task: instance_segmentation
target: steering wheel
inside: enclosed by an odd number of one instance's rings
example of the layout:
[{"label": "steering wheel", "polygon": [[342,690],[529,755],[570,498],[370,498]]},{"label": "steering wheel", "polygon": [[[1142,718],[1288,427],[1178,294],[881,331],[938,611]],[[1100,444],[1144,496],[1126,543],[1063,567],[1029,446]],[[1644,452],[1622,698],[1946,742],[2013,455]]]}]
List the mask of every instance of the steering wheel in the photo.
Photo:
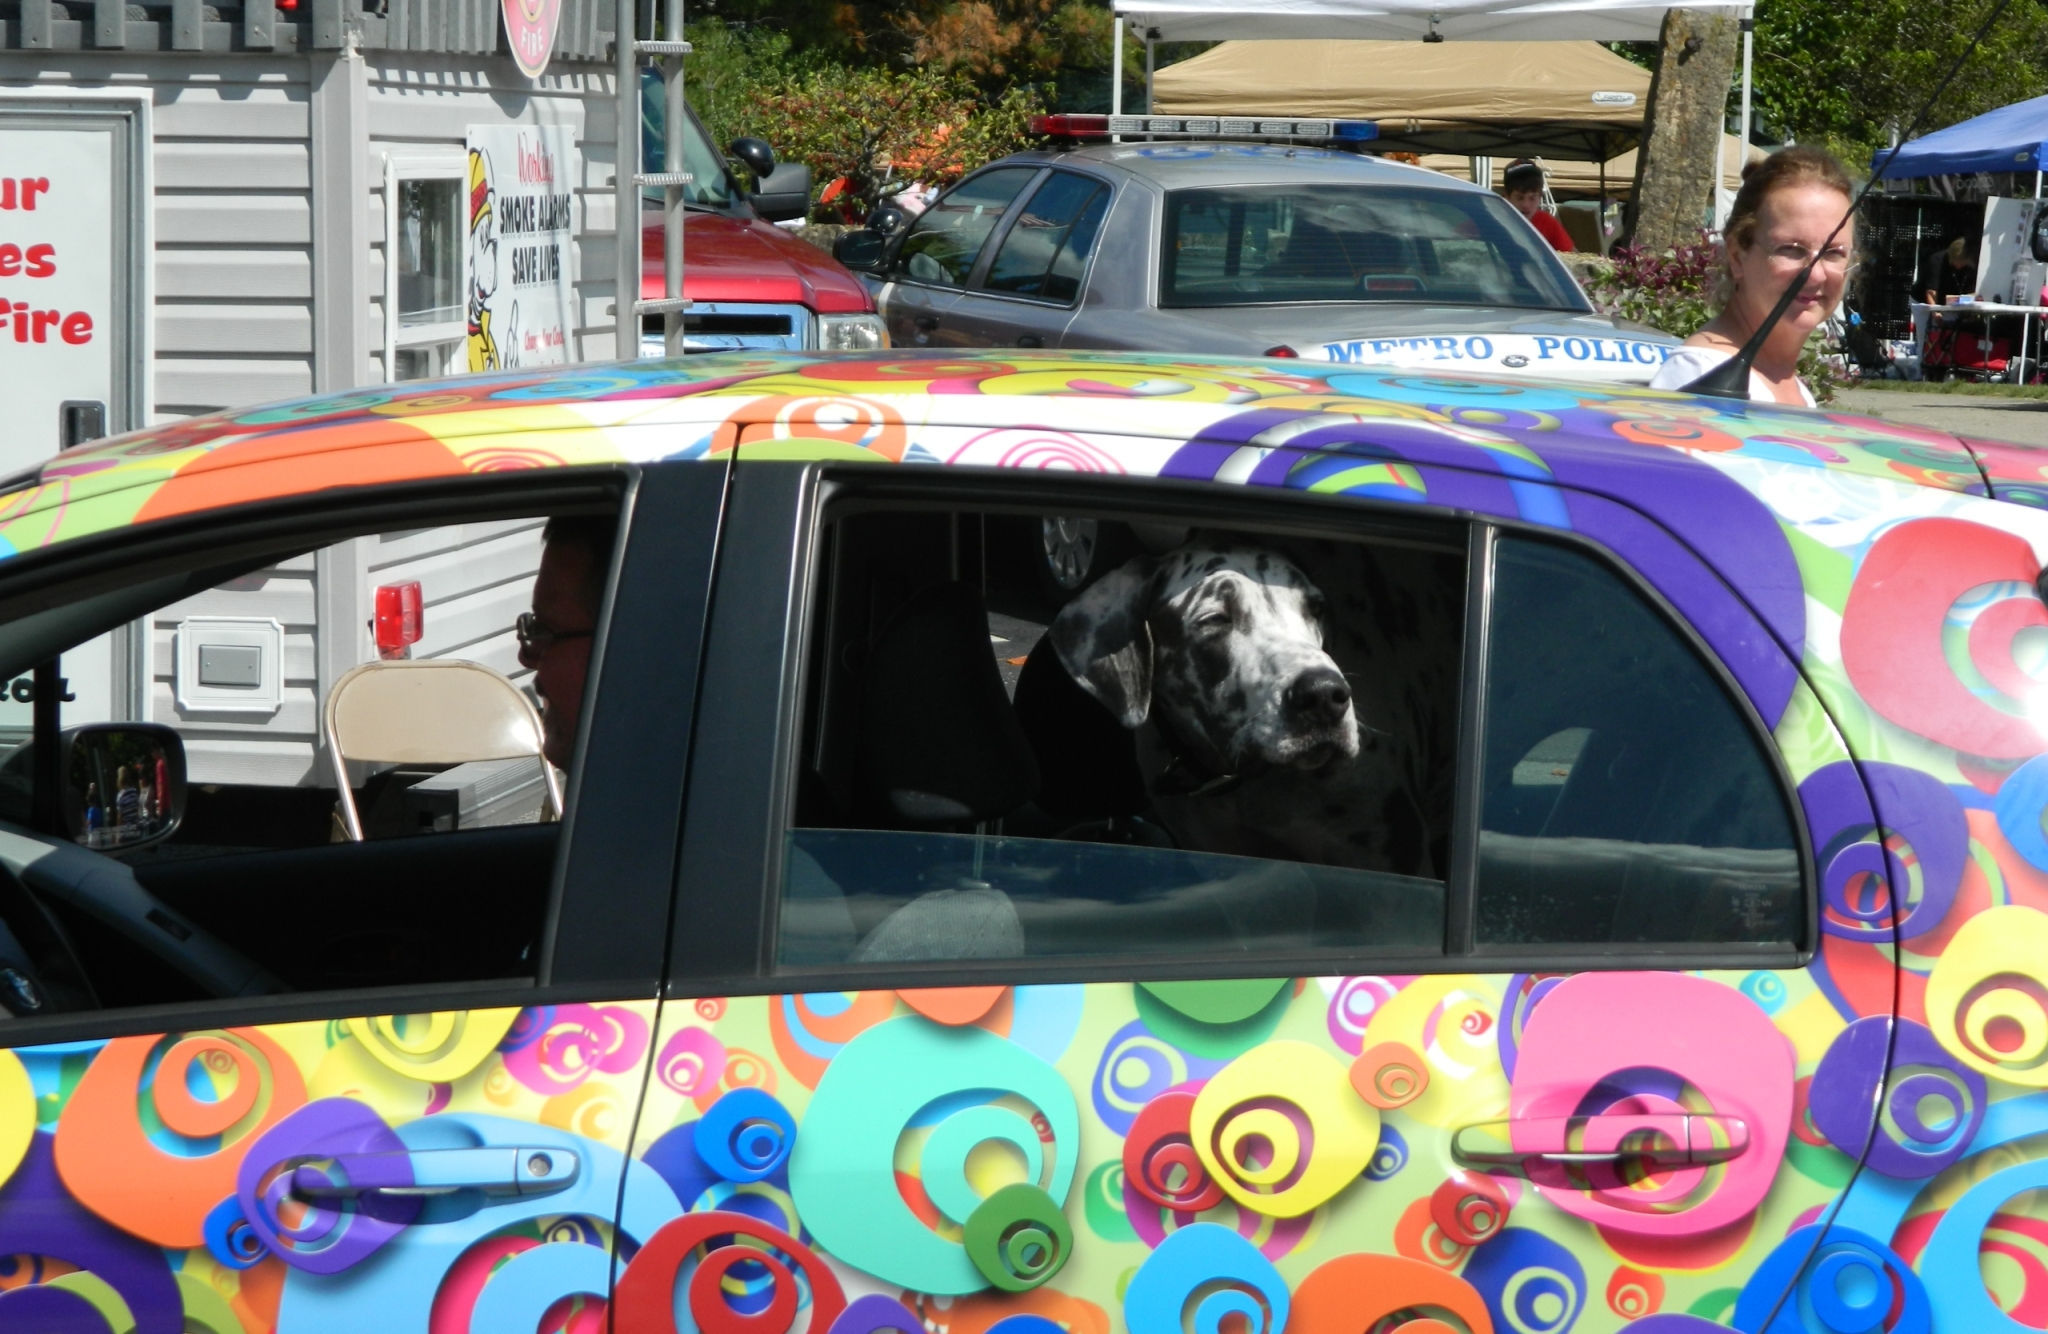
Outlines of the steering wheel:
[{"label": "steering wheel", "polygon": [[98,1009],[99,1002],[63,926],[8,868],[0,865],[0,1007],[18,1019]]},{"label": "steering wheel", "polygon": [[[252,960],[167,905],[141,885],[127,865],[59,837],[30,833],[0,824],[0,918],[13,931],[25,957],[15,966],[35,989],[44,992],[44,1008],[30,1011],[37,1014],[98,1007],[90,982],[59,922],[50,914],[44,900],[55,901],[91,917],[159,959],[213,997],[228,998],[286,992],[292,988]],[[8,1002],[7,962],[0,958],[0,1006]]]}]

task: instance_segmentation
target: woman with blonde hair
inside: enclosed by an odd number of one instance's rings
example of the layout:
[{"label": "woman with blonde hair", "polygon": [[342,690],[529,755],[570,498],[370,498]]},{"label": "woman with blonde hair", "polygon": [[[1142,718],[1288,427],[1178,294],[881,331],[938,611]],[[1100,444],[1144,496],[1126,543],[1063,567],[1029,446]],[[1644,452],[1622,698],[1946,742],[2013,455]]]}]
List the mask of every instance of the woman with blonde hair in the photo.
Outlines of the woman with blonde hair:
[{"label": "woman with blonde hair", "polygon": [[1787,287],[1818,254],[1795,299],[1760,348],[1750,371],[1750,400],[1814,406],[1815,400],[1796,370],[1809,335],[1840,305],[1853,254],[1853,220],[1842,222],[1854,192],[1847,173],[1833,156],[1815,147],[1787,148],[1748,168],[1725,227],[1720,311],[1660,367],[1650,382],[1654,388],[1682,388],[1731,358],[1763,323]]}]

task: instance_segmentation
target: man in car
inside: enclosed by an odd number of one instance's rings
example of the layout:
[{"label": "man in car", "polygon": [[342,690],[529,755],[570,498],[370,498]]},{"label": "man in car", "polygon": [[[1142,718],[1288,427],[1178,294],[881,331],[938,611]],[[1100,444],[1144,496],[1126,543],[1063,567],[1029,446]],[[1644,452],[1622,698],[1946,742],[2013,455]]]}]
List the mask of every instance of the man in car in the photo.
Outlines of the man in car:
[{"label": "man in car", "polygon": [[551,519],[543,532],[543,551],[532,594],[532,610],[521,615],[516,622],[520,663],[534,672],[533,687],[541,699],[545,758],[557,768],[567,770],[573,756],[592,639],[602,603],[611,550],[616,536],[616,519],[609,516],[565,516]]},{"label": "man in car", "polygon": [[1566,253],[1575,249],[1568,234],[1556,216],[1541,207],[1545,182],[1542,166],[1522,158],[1509,165],[1503,176],[1503,193],[1508,202],[1529,221],[1555,251]]}]

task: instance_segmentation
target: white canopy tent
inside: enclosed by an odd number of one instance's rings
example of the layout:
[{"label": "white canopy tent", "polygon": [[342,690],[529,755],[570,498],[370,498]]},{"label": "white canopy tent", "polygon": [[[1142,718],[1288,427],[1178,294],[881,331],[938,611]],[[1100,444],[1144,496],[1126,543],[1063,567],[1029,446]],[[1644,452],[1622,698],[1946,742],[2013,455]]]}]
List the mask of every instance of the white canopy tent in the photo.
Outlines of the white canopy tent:
[{"label": "white canopy tent", "polygon": [[1737,10],[1743,20],[1740,123],[1746,139],[1751,103],[1753,0],[1685,0],[1679,4],[1640,0],[1443,0],[1111,0],[1119,21],[1113,25],[1112,114],[1122,115],[1122,46],[1127,25],[1146,43],[1147,111],[1151,103],[1154,45],[1159,41],[1364,38],[1440,41],[1659,40],[1664,16],[1670,8]]}]

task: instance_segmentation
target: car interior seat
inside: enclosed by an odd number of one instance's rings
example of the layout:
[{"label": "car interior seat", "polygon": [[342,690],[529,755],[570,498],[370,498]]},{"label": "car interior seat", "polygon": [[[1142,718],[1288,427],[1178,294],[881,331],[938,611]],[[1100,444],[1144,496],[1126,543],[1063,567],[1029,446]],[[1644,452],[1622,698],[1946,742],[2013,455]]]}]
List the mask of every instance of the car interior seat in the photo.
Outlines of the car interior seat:
[{"label": "car interior seat", "polygon": [[324,732],[345,832],[350,841],[363,841],[364,834],[347,767],[349,761],[389,764],[453,764],[530,758],[540,762],[545,787],[544,818],[559,820],[563,806],[557,776],[542,756],[542,722],[530,699],[511,681],[487,667],[460,659],[376,661],[359,665],[341,677],[329,691],[324,708]]},{"label": "car interior seat", "polygon": [[[910,598],[879,631],[866,661],[861,704],[861,804],[880,827],[986,836],[986,826],[1025,805],[1040,789],[1040,769],[1007,698],[990,644],[987,612],[980,593],[962,582],[933,583]],[[851,957],[857,962],[1017,957],[1025,951],[1022,928],[1010,897],[984,881],[964,876],[955,884],[932,889],[891,912],[856,944]]]},{"label": "car interior seat", "polygon": [[1019,671],[1013,709],[1033,753],[1042,779],[1035,805],[1058,824],[1058,838],[1099,842],[1173,845],[1162,828],[1141,818],[1151,801],[1139,764],[1134,733],[1075,682],[1057,656],[1049,636],[1042,636]]}]

